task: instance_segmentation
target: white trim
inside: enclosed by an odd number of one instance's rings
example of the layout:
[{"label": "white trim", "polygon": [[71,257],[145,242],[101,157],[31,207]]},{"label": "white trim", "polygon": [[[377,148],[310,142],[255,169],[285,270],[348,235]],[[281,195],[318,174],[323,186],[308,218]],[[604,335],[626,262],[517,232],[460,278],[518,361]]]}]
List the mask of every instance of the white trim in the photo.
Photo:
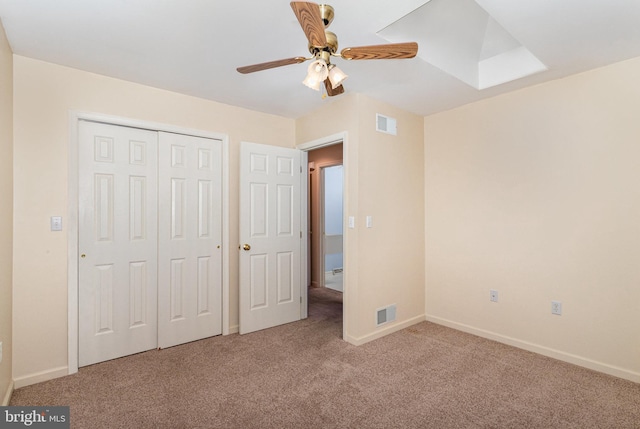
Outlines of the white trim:
[{"label": "white trim", "polygon": [[309,220],[307,209],[308,209],[309,190],[308,179],[309,181],[308,162],[308,153],[301,150],[300,157],[300,183],[301,190],[300,205],[300,212],[301,250],[300,254],[301,262],[300,279],[301,297],[300,316],[302,320],[308,318],[308,271],[307,267],[308,263],[308,257],[307,252],[309,240],[308,234],[309,228],[308,220]]},{"label": "white trim", "polygon": [[383,329],[377,330],[370,334],[366,335],[362,337],[358,337],[346,336],[345,338],[347,342],[354,345],[359,346],[372,341],[383,337],[411,326],[422,322],[426,320],[424,315],[420,315],[399,323],[387,327]]},{"label": "white trim", "polygon": [[[347,251],[347,224],[345,220],[348,206],[347,203],[347,190],[348,180],[347,176],[348,166],[347,158],[348,136],[348,132],[344,131],[297,145],[296,148],[305,152],[341,143],[343,144],[343,162],[342,160],[344,178],[343,185],[343,208],[344,212],[343,227],[343,232],[345,239],[343,242],[343,252],[346,257]],[[347,339],[348,323],[347,315],[349,311],[349,294],[347,284],[347,279],[343,275],[343,339]],[[303,279],[304,295],[306,298],[307,292],[308,264],[308,245],[305,245],[302,249],[301,259],[302,263],[301,267],[302,271],[301,275]],[[303,220],[308,218],[308,205],[306,199],[301,206]],[[303,184],[307,190],[309,177],[308,173],[304,175]],[[348,273],[348,259],[344,257],[344,270]],[[305,298],[304,302],[305,312],[308,306]]]},{"label": "white trim", "polygon": [[63,377],[70,374],[69,370],[67,366],[55,368],[39,372],[17,378],[14,381],[14,388],[17,389],[42,382],[51,380],[57,378]]},{"label": "white trim", "polygon": [[532,343],[488,331],[434,316],[427,315],[426,320],[430,322],[445,326],[454,329],[522,349],[569,363],[621,378],[640,384],[640,373],[589,359],[584,357],[564,352]]},{"label": "white trim", "polygon": [[221,133],[212,132],[154,122],[107,115],[89,112],[70,111],[70,115],[77,120],[84,120],[112,125],[116,125],[153,131],[165,132],[192,136],[219,140],[223,141],[228,140],[228,135]]},{"label": "white trim", "polygon": [[[318,172],[319,202],[316,214],[320,227],[319,252],[321,256],[320,270],[322,279],[322,284],[319,286],[326,287],[325,263],[324,244],[324,239],[325,233],[324,229],[325,223],[325,215],[324,217],[325,207],[324,203],[325,199],[325,182],[324,177],[325,173],[324,169],[330,167],[339,166],[343,166],[343,179],[342,183],[343,193],[343,214],[344,212],[344,193],[345,189],[344,182],[344,169],[343,160],[338,161],[329,161],[316,163],[316,169]],[[344,213],[343,216],[343,237],[346,225],[344,225]],[[344,243],[343,245],[343,256],[344,254]]]},{"label": "white trim", "polygon": [[78,133],[78,122],[82,120],[149,130],[160,132],[166,132],[218,140],[222,142],[222,205],[223,246],[222,257],[222,335],[229,335],[233,331],[229,326],[230,302],[229,283],[230,279],[229,266],[230,259],[229,228],[229,135],[152,122],[88,112],[71,110],[69,114],[68,192],[67,233],[68,238],[67,255],[68,295],[68,366],[60,368],[15,380],[16,388],[30,384],[20,384],[22,379],[38,378],[35,382],[42,381],[55,377],[46,378],[41,380],[39,374],[56,373],[63,368],[67,371],[64,375],[76,373],[78,369],[78,229],[78,152],[79,148]]},{"label": "white trim", "polygon": [[[304,151],[308,151],[324,147],[329,146],[343,142],[347,139],[347,132],[345,131],[324,137],[308,142],[303,143],[296,146],[297,149]],[[343,150],[344,153],[344,147]]]},{"label": "white trim", "polygon": [[82,114],[70,111],[69,120],[69,152],[68,179],[67,242],[68,314],[68,374],[78,373],[78,334],[79,330],[78,323],[79,312],[78,305],[78,228],[79,170],[78,151],[79,147],[78,136],[78,123]]},{"label": "white trim", "polygon": [[7,390],[0,405],[3,406],[8,406],[10,402],[14,389],[14,382],[15,381],[11,380],[7,388]]},{"label": "white trim", "polygon": [[222,211],[222,243],[222,325],[222,335],[228,335],[233,333],[230,327],[230,294],[229,290],[230,284],[230,257],[231,251],[229,230],[230,218],[229,188],[230,178],[229,155],[229,139],[228,135],[224,135],[222,139]]}]

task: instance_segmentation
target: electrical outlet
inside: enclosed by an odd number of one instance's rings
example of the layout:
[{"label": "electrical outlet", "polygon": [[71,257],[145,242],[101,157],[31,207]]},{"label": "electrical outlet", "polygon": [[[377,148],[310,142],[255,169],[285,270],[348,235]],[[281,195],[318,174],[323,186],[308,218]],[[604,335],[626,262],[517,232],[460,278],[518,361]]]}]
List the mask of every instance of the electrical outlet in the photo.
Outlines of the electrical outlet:
[{"label": "electrical outlet", "polygon": [[490,290],[490,301],[493,302],[498,302],[498,291],[496,290]]},{"label": "electrical outlet", "polygon": [[551,313],[555,315],[561,315],[562,313],[562,303],[558,301],[552,301],[551,309]]}]

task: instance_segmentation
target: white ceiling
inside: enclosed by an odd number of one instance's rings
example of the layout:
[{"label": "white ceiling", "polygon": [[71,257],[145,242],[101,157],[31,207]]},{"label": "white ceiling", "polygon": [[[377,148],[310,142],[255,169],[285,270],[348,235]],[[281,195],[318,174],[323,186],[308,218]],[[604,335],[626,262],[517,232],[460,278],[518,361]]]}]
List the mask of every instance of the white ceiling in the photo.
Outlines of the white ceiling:
[{"label": "white ceiling", "polygon": [[[233,105],[293,118],[300,117],[339,97],[322,99],[320,94],[302,85],[308,62],[244,75],[236,72],[235,67],[297,56],[308,56],[306,39],[287,0],[0,0],[0,16],[14,53],[20,55]],[[602,66],[640,55],[640,0],[475,0],[492,18],[545,65],[549,70],[484,90],[477,90],[430,64],[419,56],[411,60],[333,61],[350,76],[345,83],[346,92],[361,93],[420,115],[427,115],[498,94]],[[331,0],[336,16],[329,29],[338,35],[340,47],[387,43],[376,33],[425,4],[427,0]]]}]

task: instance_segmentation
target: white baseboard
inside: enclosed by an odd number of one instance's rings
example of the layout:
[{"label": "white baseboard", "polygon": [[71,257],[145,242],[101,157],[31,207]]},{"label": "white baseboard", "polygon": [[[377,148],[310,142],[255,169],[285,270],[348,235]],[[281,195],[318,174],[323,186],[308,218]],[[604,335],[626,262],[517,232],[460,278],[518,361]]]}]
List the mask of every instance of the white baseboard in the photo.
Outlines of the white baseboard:
[{"label": "white baseboard", "polygon": [[621,378],[640,384],[640,373],[600,362],[576,355],[564,352],[513,338],[452,321],[434,316],[427,315],[425,320],[438,324],[505,344],[576,365]]},{"label": "white baseboard", "polygon": [[66,366],[56,368],[32,374],[20,377],[14,379],[14,385],[15,389],[46,381],[65,376],[69,375],[68,367]]},{"label": "white baseboard", "polygon": [[413,325],[417,324],[426,320],[424,315],[420,315],[402,322],[397,323],[393,325],[383,328],[372,333],[361,337],[354,337],[347,334],[344,339],[351,344],[358,346],[362,345],[371,341],[381,338],[385,336],[401,330]]},{"label": "white baseboard", "polygon": [[8,406],[10,402],[14,388],[14,382],[12,379],[9,384],[6,392],[0,405],[4,406]]},{"label": "white baseboard", "polygon": [[229,327],[229,334],[235,334],[239,333],[239,325],[234,325]]}]

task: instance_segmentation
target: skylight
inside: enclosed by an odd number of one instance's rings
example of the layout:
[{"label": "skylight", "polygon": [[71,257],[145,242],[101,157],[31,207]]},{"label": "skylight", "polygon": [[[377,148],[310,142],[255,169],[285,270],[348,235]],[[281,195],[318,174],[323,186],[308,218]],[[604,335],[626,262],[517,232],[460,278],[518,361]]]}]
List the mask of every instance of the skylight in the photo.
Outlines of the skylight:
[{"label": "skylight", "polygon": [[419,45],[418,57],[424,60],[477,89],[482,90],[546,70],[546,66],[473,0],[432,0],[380,31],[378,35],[392,42],[416,41]]}]

